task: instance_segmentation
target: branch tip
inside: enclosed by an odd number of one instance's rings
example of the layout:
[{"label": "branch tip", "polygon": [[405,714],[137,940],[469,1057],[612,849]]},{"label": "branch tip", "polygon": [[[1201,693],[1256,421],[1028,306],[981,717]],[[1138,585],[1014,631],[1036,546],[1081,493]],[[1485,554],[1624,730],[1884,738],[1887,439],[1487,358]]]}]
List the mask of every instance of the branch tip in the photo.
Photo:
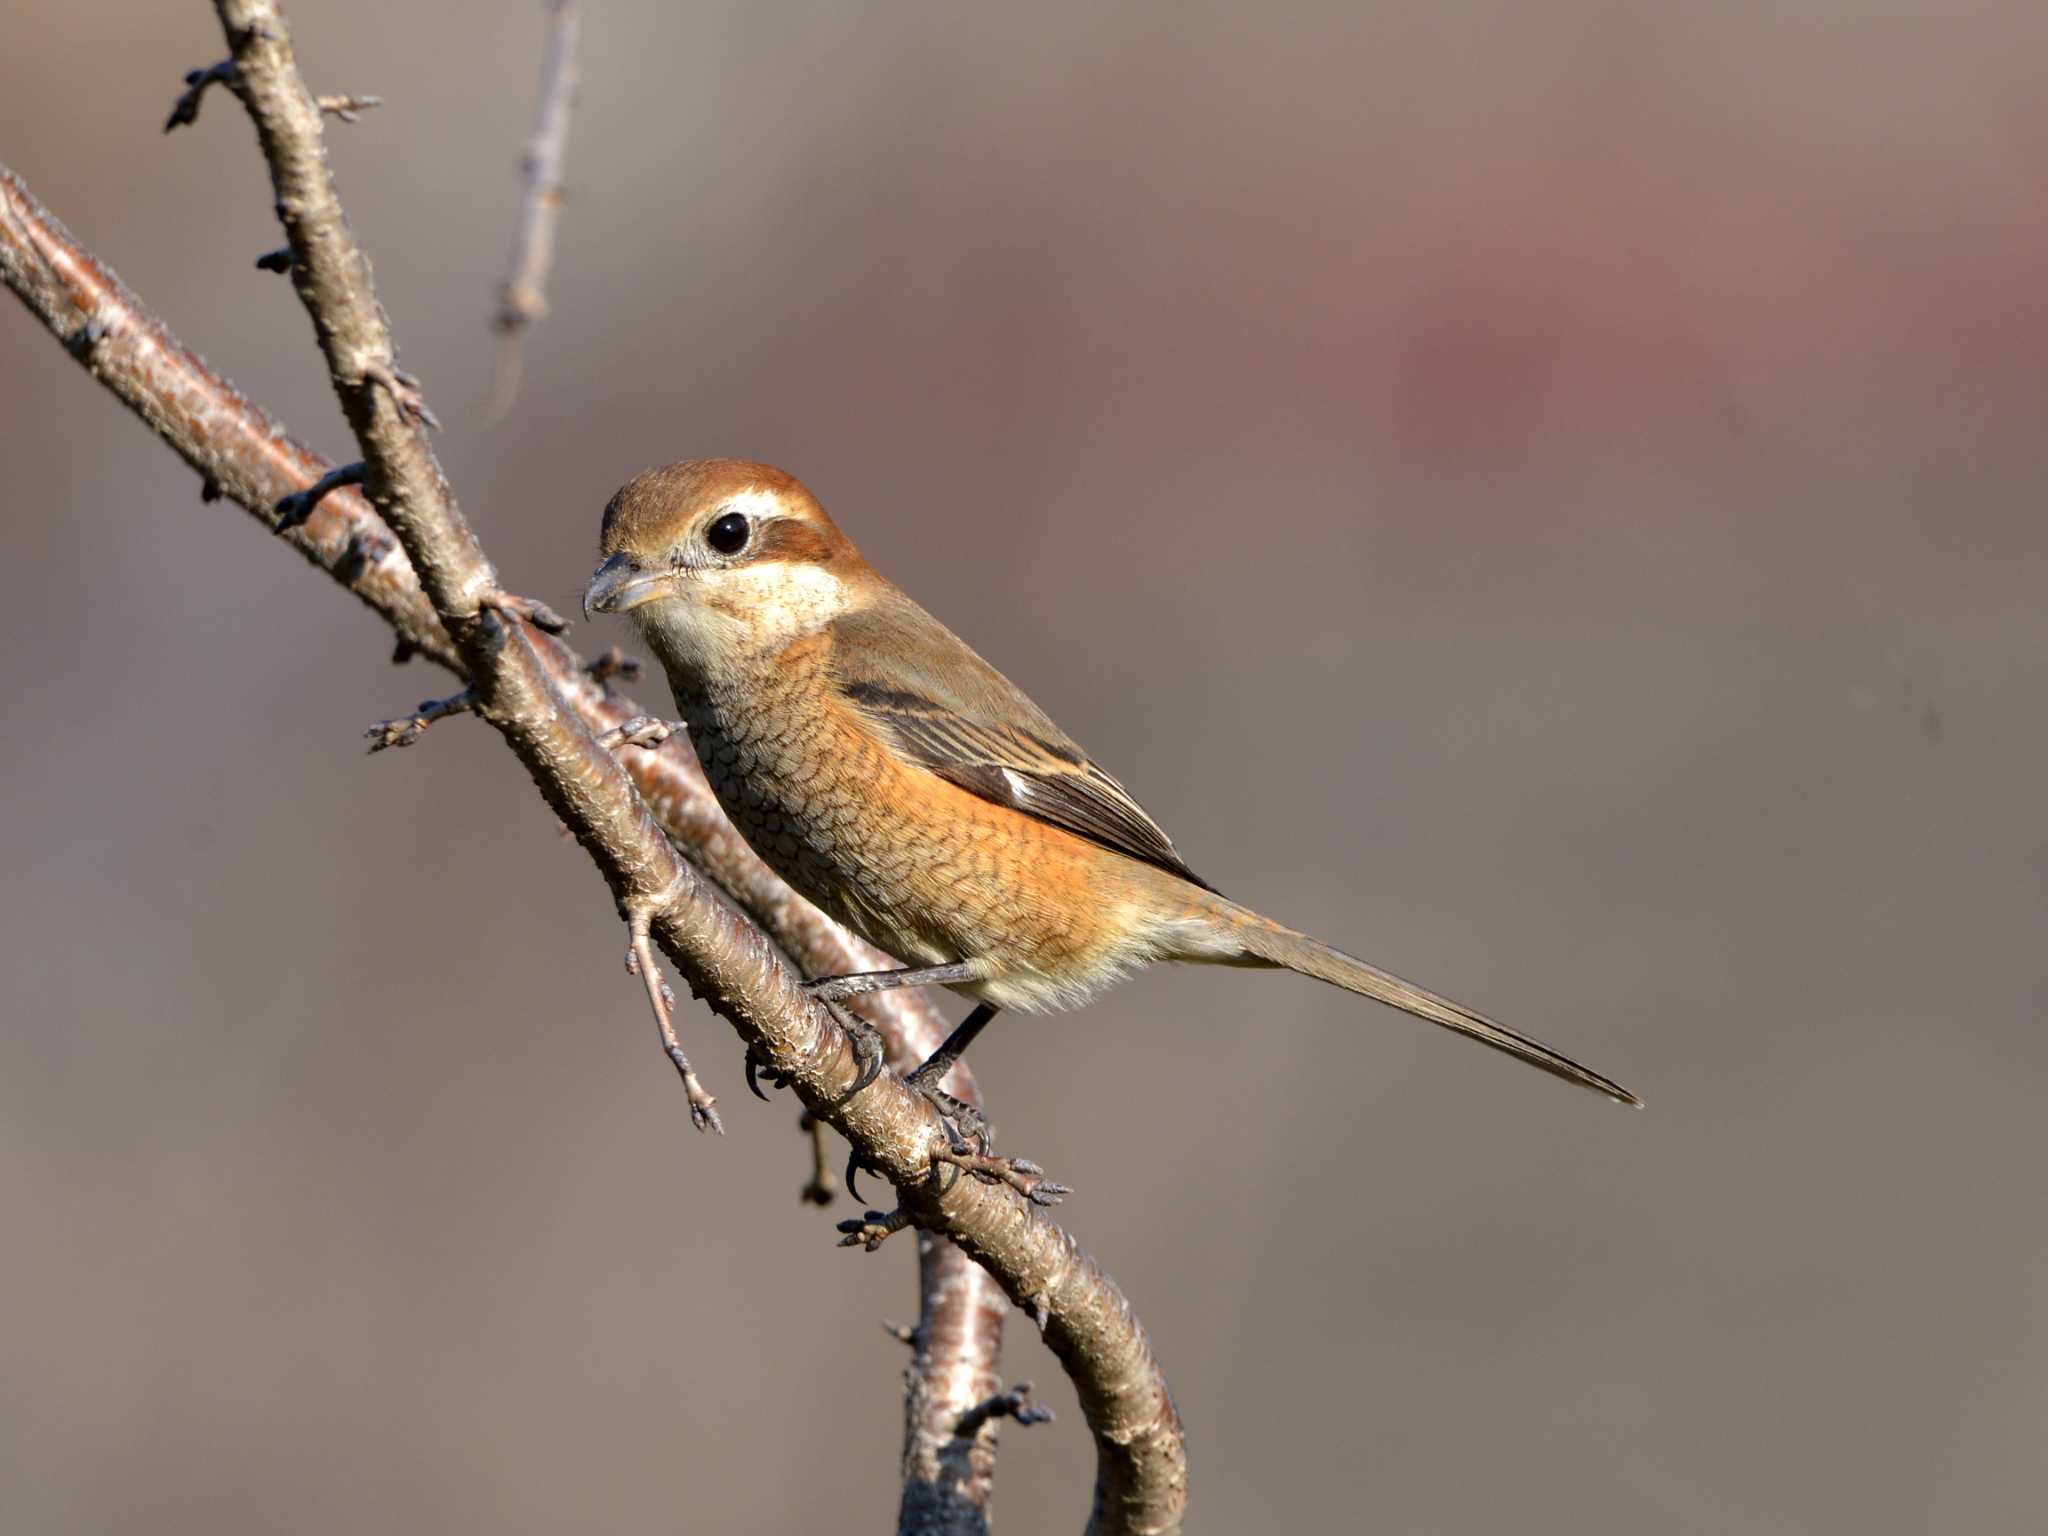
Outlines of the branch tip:
[{"label": "branch tip", "polygon": [[383,105],[383,98],[375,95],[352,93],[322,95],[315,98],[316,104],[322,114],[333,116],[343,123],[353,123],[357,121],[359,112]]},{"label": "branch tip", "polygon": [[495,354],[491,396],[484,411],[486,424],[502,420],[517,400],[522,378],[522,333],[547,315],[546,289],[564,194],[562,177],[567,137],[576,96],[579,7],[558,0],[552,7],[534,134],[520,160],[525,185],[510,261],[492,323],[500,338]]},{"label": "branch tip", "polygon": [[807,1133],[812,1156],[811,1176],[800,1189],[800,1200],[821,1207],[831,1204],[837,1196],[839,1186],[830,1169],[824,1131],[824,1123],[806,1108],[799,1117],[799,1129]]},{"label": "branch tip", "polygon": [[238,78],[236,65],[231,58],[205,68],[188,71],[184,77],[186,90],[179,95],[165,123],[163,131],[169,133],[179,127],[196,123],[203,97],[208,87],[217,84],[233,87]]},{"label": "branch tip", "polygon": [[887,1213],[869,1210],[862,1217],[843,1220],[836,1224],[836,1230],[843,1234],[837,1247],[860,1247],[871,1253],[879,1249],[889,1237],[911,1226],[911,1218],[901,1207]]},{"label": "branch tip", "polygon": [[378,722],[364,733],[370,744],[367,750],[373,754],[385,750],[410,746],[437,720],[477,710],[478,701],[473,691],[466,690],[446,698],[423,700],[414,714]]},{"label": "branch tip", "polygon": [[1055,1417],[1053,1410],[1033,1400],[1031,1382],[1022,1382],[1003,1392],[991,1396],[964,1413],[959,1422],[957,1433],[964,1437],[972,1437],[985,1424],[995,1419],[1009,1418],[1024,1426],[1052,1422]]},{"label": "branch tip", "polygon": [[336,467],[300,491],[280,499],[273,509],[276,515],[273,531],[281,533],[303,524],[326,496],[343,487],[360,487],[366,482],[367,464],[361,460]]},{"label": "branch tip", "polygon": [[[492,589],[479,598],[479,606],[527,623],[549,635],[561,635],[570,628],[569,623],[544,602],[507,593],[499,589]],[[637,717],[644,721],[650,717]]]},{"label": "branch tip", "polygon": [[602,732],[597,739],[601,746],[615,751],[628,746],[652,750],[666,742],[674,733],[674,727],[652,716],[636,715]]},{"label": "branch tip", "polygon": [[607,697],[613,696],[611,685],[614,681],[637,681],[642,674],[643,664],[638,658],[628,655],[616,644],[583,666],[583,672],[605,691]]}]

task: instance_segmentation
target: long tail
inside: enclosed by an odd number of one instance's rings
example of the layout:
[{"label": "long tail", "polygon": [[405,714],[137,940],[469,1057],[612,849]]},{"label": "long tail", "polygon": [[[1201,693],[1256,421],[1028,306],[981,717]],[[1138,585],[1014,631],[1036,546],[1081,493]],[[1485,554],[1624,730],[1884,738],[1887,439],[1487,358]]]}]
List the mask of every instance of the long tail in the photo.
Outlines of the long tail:
[{"label": "long tail", "polygon": [[1233,935],[1243,947],[1244,959],[1237,963],[1263,964],[1286,968],[1379,1001],[1483,1043],[1553,1075],[1635,1108],[1643,1101],[1626,1088],[1547,1047],[1444,998],[1301,933],[1271,922],[1231,903],[1219,902]]}]

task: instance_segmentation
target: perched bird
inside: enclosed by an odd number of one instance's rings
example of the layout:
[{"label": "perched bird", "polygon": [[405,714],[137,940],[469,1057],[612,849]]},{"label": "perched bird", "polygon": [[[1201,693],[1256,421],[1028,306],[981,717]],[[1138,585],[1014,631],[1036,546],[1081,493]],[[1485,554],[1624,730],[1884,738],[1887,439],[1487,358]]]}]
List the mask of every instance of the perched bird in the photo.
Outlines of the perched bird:
[{"label": "perched bird", "polygon": [[1121,976],[1156,960],[1290,969],[1394,1006],[1623,1103],[1641,1102],[1617,1083],[1476,1013],[1230,901],[1192,871],[1154,820],[1032,701],[937,620],[873,569],[798,480],[766,464],[714,458],[647,471],[618,491],[604,511],[600,564],[586,592],[585,610],[629,615],[666,671],[690,739],[720,804],[760,856],[809,900],[909,969],[821,979],[810,986],[828,1000],[894,986],[946,985],[979,1004],[912,1082],[948,1109],[938,1081],[999,1008],[1042,1011],[1078,1005]]}]

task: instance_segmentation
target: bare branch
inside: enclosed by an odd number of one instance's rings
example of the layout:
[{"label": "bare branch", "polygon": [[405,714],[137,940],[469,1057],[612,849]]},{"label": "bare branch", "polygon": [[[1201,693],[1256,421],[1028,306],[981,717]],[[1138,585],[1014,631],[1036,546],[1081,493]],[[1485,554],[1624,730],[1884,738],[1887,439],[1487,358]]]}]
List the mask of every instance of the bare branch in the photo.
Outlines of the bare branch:
[{"label": "bare branch", "polygon": [[1006,1305],[991,1277],[951,1242],[924,1232],[919,1235],[920,1279],[926,1306],[919,1325],[898,1335],[913,1351],[905,1410],[906,1426],[898,1536],[985,1536],[997,1446],[998,1420],[989,1416],[969,1426],[969,1415],[998,1391],[997,1354],[990,1341],[999,1339]]},{"label": "bare branch", "polygon": [[522,161],[525,189],[508,272],[493,323],[499,334],[491,399],[484,414],[487,423],[501,419],[515,402],[521,381],[523,332],[547,314],[546,288],[561,209],[564,203],[563,170],[567,138],[578,84],[577,52],[581,10],[575,0],[550,0],[548,41],[543,61],[536,127]]},{"label": "bare branch", "polygon": [[[806,996],[760,935],[736,921],[674,857],[615,761],[556,701],[587,688],[608,725],[635,713],[591,681],[566,649],[498,621],[488,601],[498,587],[412,420],[376,384],[372,368],[391,369],[388,333],[320,160],[317,108],[292,67],[282,22],[271,5],[219,3],[240,68],[237,88],[255,117],[334,384],[372,468],[371,483],[412,560],[385,559],[342,579],[392,616],[415,615],[423,587],[442,620],[401,624],[401,641],[472,676],[493,720],[620,897],[654,901],[649,930],[716,1010],[892,1183],[918,1224],[946,1233],[977,1257],[1034,1317],[1077,1385],[1099,1450],[1095,1530],[1176,1530],[1186,1498],[1178,1420],[1128,1304],[1082,1251],[1012,1193],[962,1178],[940,1192],[928,1177],[943,1131],[926,1102],[889,1076],[851,1102],[840,1102],[859,1070],[850,1039]],[[74,248],[10,177],[1,249],[9,282],[79,357],[223,492],[258,512],[324,469],[162,333],[115,281]],[[778,909],[778,895],[757,885],[752,891],[793,948],[822,917]],[[331,496],[307,522],[309,537],[331,516],[354,547],[377,524],[369,513],[343,518]],[[714,827],[699,851],[710,867],[731,830]],[[685,825],[704,813],[678,802],[672,808]],[[208,419],[226,399],[229,421]],[[753,877],[728,860],[742,887]]]},{"label": "bare branch", "polygon": [[[0,276],[77,360],[201,475],[202,490],[232,500],[271,528],[276,504],[335,468],[304,447],[172,335],[110,271],[80,245],[11,172],[0,166]],[[284,540],[380,614],[407,647],[459,672],[462,662],[389,529],[361,495],[348,489],[324,498],[301,526],[282,531]],[[380,546],[388,552],[382,559],[363,558]]]}]

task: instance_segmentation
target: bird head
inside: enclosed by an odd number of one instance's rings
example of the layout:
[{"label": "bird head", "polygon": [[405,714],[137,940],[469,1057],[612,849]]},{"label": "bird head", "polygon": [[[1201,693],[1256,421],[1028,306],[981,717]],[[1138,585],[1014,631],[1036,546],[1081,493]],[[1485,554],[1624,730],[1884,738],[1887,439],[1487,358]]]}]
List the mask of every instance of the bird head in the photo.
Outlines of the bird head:
[{"label": "bird head", "polygon": [[776,651],[824,626],[859,602],[861,590],[877,577],[807,489],[793,477],[768,465],[743,460],[715,459],[681,462],[644,473],[620,488],[605,510],[601,538],[602,560],[584,596],[585,612],[629,614],[666,665],[699,675],[720,660]]}]

